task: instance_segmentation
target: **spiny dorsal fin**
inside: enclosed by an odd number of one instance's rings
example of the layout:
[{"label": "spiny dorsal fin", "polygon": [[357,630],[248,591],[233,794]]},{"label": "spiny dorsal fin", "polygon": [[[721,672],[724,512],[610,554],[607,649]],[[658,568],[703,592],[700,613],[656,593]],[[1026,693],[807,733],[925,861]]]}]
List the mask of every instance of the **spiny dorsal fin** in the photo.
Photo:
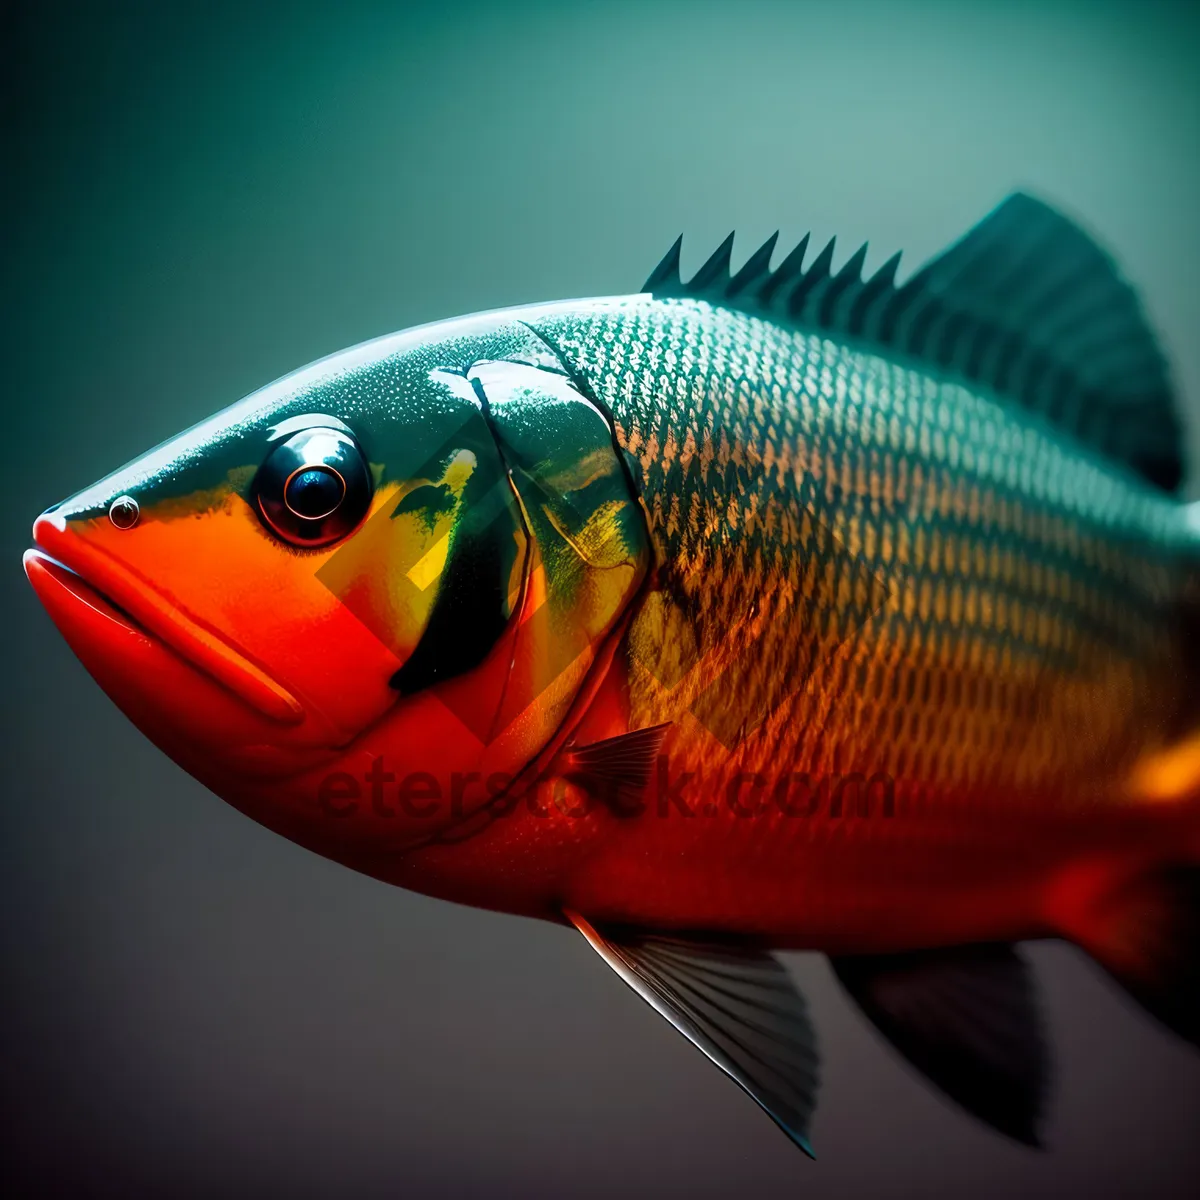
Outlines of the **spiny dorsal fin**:
[{"label": "spiny dorsal fin", "polygon": [[732,234],[686,284],[680,274],[680,238],[642,288],[657,297],[695,297],[768,319],[862,340],[884,351],[920,359],[943,372],[985,386],[1049,420],[1089,446],[1122,462],[1162,489],[1174,492],[1183,477],[1182,431],[1167,367],[1135,294],[1106,254],[1086,233],[1061,214],[1030,196],[1017,192],[957,242],[901,285],[895,284],[898,254],[867,280],[862,275],[866,245],[855,252],[838,272],[833,270],[834,243],[831,239],[806,269],[807,235],[774,272],[769,265],[777,235],[773,235],[735,275],[731,268]]}]

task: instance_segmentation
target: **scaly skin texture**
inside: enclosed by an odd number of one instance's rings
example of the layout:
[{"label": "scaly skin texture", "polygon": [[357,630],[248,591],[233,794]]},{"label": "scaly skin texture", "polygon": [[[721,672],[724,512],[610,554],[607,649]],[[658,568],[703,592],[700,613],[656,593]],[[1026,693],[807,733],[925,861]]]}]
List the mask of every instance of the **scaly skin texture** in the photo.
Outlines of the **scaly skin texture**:
[{"label": "scaly skin texture", "polygon": [[[1099,888],[1160,858],[1167,843],[1196,826],[1189,801],[1152,805],[1138,789],[1139,772],[1191,730],[1194,694],[1180,609],[1197,546],[1180,505],[1010,404],[846,345],[694,301],[642,298],[555,314],[534,324],[612,421],[642,500],[658,565],[633,607],[603,686],[573,735],[577,744],[669,722],[658,773],[639,816],[618,816],[554,759],[540,788],[541,816],[519,809],[461,844],[426,850],[413,865],[417,886],[496,907],[499,883],[510,907],[552,911],[556,905],[651,928],[731,929],[779,945],[859,951],[1039,935],[1067,923],[1082,879]],[[857,772],[875,783],[858,791],[838,783]]]}]

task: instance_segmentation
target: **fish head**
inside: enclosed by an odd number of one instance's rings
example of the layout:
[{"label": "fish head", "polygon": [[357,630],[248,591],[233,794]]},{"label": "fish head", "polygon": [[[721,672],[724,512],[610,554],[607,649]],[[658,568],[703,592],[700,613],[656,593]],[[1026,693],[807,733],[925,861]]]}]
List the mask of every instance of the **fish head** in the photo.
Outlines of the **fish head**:
[{"label": "fish head", "polygon": [[583,693],[648,564],[644,523],[603,414],[575,388],[549,348],[519,320],[493,315],[424,327],[346,351],[284,378],[167,442],[39,516],[24,566],[36,592],[76,656],[137,727],[189,772],[246,813],[301,843],[379,874],[370,864],[427,841],[506,794],[555,736]]}]

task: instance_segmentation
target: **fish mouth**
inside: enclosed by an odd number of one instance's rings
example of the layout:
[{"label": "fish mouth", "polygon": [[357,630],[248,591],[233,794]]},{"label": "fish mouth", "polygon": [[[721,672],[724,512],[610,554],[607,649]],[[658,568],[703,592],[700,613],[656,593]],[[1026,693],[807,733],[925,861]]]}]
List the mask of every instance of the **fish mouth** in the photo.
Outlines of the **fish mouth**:
[{"label": "fish mouth", "polygon": [[161,645],[235,695],[261,715],[280,725],[300,725],[306,711],[294,695],[216,632],[180,608],[113,557],[66,530],[50,512],[39,518],[34,526],[35,546],[24,553],[23,563],[28,579],[56,622],[86,619],[93,623],[111,621],[113,634],[139,637]]}]

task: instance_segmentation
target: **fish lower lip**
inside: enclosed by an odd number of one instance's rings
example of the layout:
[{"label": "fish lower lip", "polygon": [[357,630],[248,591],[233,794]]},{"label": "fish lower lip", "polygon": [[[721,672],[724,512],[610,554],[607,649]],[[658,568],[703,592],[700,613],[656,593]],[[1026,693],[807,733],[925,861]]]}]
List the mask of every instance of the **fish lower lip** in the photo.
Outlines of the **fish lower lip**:
[{"label": "fish lower lip", "polygon": [[163,644],[186,662],[228,689],[261,714],[280,724],[297,725],[305,718],[304,708],[291,693],[216,634],[171,604],[115,562],[44,517],[35,524],[35,548],[26,553],[26,569],[28,574],[32,555],[82,602],[130,629]]},{"label": "fish lower lip", "polygon": [[34,548],[26,551],[23,557],[23,564],[28,575],[34,567],[47,571],[73,594],[77,600],[88,605],[116,623],[148,639],[160,641],[110,598],[89,583],[79,573],[40,549]]}]

